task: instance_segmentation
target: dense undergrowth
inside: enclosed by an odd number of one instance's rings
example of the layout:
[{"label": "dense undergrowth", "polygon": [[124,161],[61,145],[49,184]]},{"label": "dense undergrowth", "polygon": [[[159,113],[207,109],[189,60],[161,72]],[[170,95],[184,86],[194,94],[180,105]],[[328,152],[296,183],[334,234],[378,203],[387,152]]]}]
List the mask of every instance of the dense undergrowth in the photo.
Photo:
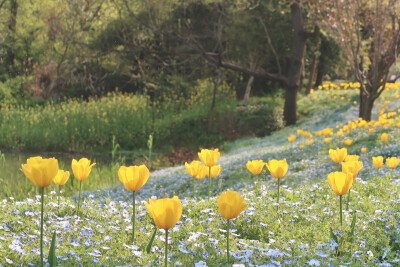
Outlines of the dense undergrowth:
[{"label": "dense undergrowth", "polygon": [[[49,102],[39,105],[3,105],[0,110],[0,147],[4,150],[43,151],[111,151],[113,137],[122,148],[128,150],[138,150],[146,147],[147,139],[151,133],[154,138],[154,146],[159,150],[167,151],[176,148],[185,148],[197,150],[199,146],[214,146],[219,145],[228,140],[236,139],[240,136],[252,135],[263,136],[283,126],[282,122],[273,104],[253,103],[245,107],[236,107],[237,103],[235,93],[232,88],[225,84],[220,85],[217,91],[215,108],[211,125],[209,125],[211,104],[213,93],[213,83],[208,80],[200,80],[195,88],[191,91],[190,95],[170,97],[164,97],[162,101],[151,99],[148,95],[112,93],[105,97],[99,98],[89,98],[88,100],[70,99],[58,103]],[[256,126],[262,121],[262,127]]]}]

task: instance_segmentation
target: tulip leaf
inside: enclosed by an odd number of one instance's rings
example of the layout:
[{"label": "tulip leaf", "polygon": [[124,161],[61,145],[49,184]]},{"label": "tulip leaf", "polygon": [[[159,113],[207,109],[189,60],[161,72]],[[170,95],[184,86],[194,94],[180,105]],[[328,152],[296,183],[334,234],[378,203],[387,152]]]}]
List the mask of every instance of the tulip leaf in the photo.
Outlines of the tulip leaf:
[{"label": "tulip leaf", "polygon": [[356,216],[354,213],[352,221],[350,228],[349,237],[350,235],[350,242],[353,242],[353,239],[355,227],[356,220]]},{"label": "tulip leaf", "polygon": [[330,238],[332,239],[337,243],[339,243],[338,240],[337,236],[335,235],[331,227],[330,229]]},{"label": "tulip leaf", "polygon": [[56,233],[54,230],[51,242],[51,244],[48,257],[48,262],[50,266],[50,267],[57,266],[57,259],[55,253],[56,245],[55,247],[56,241]]},{"label": "tulip leaf", "polygon": [[157,232],[158,228],[156,226],[155,229],[151,238],[146,248],[146,252],[149,253],[150,253],[151,248]]}]

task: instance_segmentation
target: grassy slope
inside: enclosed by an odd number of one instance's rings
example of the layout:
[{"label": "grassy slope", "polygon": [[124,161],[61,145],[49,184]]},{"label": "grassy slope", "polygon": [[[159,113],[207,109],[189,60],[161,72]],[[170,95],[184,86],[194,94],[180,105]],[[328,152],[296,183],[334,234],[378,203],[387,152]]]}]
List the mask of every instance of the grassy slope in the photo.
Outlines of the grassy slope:
[{"label": "grassy slope", "polygon": [[[268,137],[245,139],[232,143],[218,162],[224,171],[214,184],[216,195],[229,188],[244,194],[249,207],[232,224],[231,252],[235,263],[277,266],[294,264],[301,266],[306,264],[323,266],[345,264],[354,266],[375,265],[382,263],[399,264],[400,216],[400,186],[398,169],[393,171],[385,167],[378,171],[372,168],[371,157],[377,155],[398,155],[399,145],[395,142],[400,134],[398,129],[379,129],[372,137],[363,129],[356,130],[348,136],[355,141],[349,148],[350,153],[359,155],[360,147],[368,147],[368,152],[359,158],[364,162],[364,167],[352,189],[352,200],[349,210],[344,211],[344,226],[341,233],[348,231],[353,212],[357,214],[354,243],[345,243],[345,253],[340,256],[335,256],[335,245],[329,235],[329,227],[338,232],[338,200],[326,182],[326,175],[337,168],[330,159],[328,153],[329,148],[342,147],[342,139],[334,138],[329,146],[324,143],[322,137],[314,139],[314,144],[300,151],[297,146],[306,141],[299,138],[293,143],[288,143],[286,138],[298,128],[312,132],[354,119],[357,115],[357,107],[347,102],[336,101],[322,92],[317,92],[318,100],[308,97],[300,100],[299,109],[301,113],[311,115],[310,119],[301,121],[298,126],[286,128]],[[177,266],[201,265],[216,266],[225,263],[225,223],[218,213],[215,196],[209,201],[204,199],[207,193],[207,180],[196,182],[196,188],[203,199],[192,200],[192,181],[182,166],[153,172],[151,178],[138,194],[137,215],[137,239],[134,244],[129,240],[131,231],[131,194],[121,187],[85,193],[84,216],[79,219],[73,216],[74,204],[70,198],[62,202],[59,218],[54,195],[46,197],[46,210],[47,214],[45,247],[49,247],[51,231],[56,230],[59,234],[57,255],[63,266],[82,264],[87,265],[159,265],[163,259],[163,235],[159,231],[151,254],[145,254],[144,249],[154,226],[142,203],[152,196],[162,197],[178,195],[183,202],[183,216],[171,235],[170,264]],[[0,263],[38,263],[40,202],[36,199],[29,199],[23,202],[18,202],[8,199],[1,202]],[[251,177],[244,166],[249,159],[280,159],[285,157],[289,162],[289,172],[283,179],[282,198],[278,213],[276,204],[276,181],[264,174],[258,178]],[[389,132],[389,144],[384,145],[376,141],[379,133],[384,131]],[[397,107],[398,101],[393,103],[393,107]]]}]

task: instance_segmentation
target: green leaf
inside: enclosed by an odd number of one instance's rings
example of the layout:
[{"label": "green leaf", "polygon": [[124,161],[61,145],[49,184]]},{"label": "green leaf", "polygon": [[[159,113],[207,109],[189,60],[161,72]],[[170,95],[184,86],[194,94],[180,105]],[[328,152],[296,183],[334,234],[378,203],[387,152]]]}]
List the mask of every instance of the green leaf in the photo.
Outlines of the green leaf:
[{"label": "green leaf", "polygon": [[52,238],[51,244],[48,257],[48,262],[50,265],[50,267],[57,266],[57,259],[55,253],[56,245],[55,247],[56,241],[56,232],[54,231]]},{"label": "green leaf", "polygon": [[146,252],[149,253],[150,253],[151,248],[157,232],[158,228],[156,226],[155,229],[151,238],[146,248]]},{"label": "green leaf", "polygon": [[335,235],[331,227],[330,229],[330,238],[336,242],[337,243],[339,243],[338,240],[337,236]]},{"label": "green leaf", "polygon": [[353,239],[354,233],[356,220],[356,216],[354,213],[352,221],[350,228],[349,237],[349,242],[353,242],[354,238]]}]

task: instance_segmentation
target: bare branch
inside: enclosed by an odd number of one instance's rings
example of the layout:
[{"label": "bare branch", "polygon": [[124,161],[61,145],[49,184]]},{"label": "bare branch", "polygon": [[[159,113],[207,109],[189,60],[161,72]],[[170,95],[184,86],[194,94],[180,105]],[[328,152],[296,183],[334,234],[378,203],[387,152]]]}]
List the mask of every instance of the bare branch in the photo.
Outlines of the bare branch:
[{"label": "bare branch", "polygon": [[282,73],[280,64],[279,57],[273,45],[267,28],[261,16],[259,16],[260,23],[261,23],[264,29],[267,39],[269,45],[275,57],[276,62],[278,69],[278,73],[280,74]]},{"label": "bare branch", "polygon": [[0,5],[0,10],[2,8],[6,1],[7,0],[3,0],[1,4]]},{"label": "bare branch", "polygon": [[[278,73],[269,73],[262,69],[252,70],[236,64],[234,63],[229,62],[221,60],[219,54],[209,52],[205,52],[203,55],[204,58],[210,62],[216,65],[224,68],[233,70],[248,74],[257,77],[261,77],[270,79],[278,81],[283,83],[287,85],[289,81],[286,77]],[[217,57],[218,59],[215,58]]]}]

